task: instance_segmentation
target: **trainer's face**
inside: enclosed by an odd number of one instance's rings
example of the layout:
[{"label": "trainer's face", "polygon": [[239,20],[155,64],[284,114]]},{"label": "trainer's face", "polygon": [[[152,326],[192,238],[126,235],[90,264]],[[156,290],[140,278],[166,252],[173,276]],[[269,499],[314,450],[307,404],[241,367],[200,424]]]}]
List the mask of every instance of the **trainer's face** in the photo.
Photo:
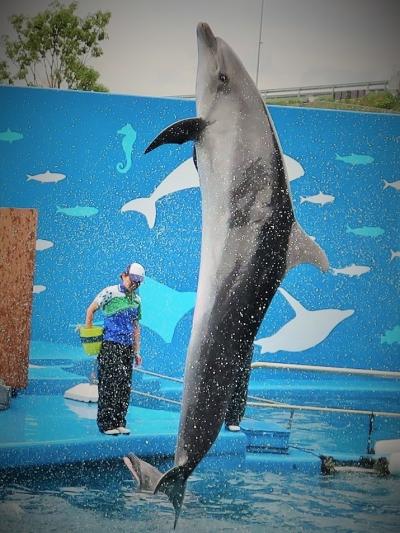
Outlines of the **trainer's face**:
[{"label": "trainer's face", "polygon": [[122,275],[122,279],[124,287],[125,287],[128,292],[131,292],[136,289],[139,285],[139,283],[135,282],[130,279],[129,275],[123,274]]}]

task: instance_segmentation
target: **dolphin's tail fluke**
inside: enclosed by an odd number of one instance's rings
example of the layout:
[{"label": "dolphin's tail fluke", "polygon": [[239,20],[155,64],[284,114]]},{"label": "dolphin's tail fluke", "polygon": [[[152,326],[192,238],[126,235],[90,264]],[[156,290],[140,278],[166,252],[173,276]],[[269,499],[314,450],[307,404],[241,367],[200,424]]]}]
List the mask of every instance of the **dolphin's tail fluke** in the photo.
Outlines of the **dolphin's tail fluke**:
[{"label": "dolphin's tail fluke", "polygon": [[175,510],[174,530],[176,528],[177,522],[180,514],[185,492],[188,475],[187,469],[181,466],[177,466],[172,468],[163,475],[159,481],[153,493],[163,492],[167,495]]},{"label": "dolphin's tail fluke", "polygon": [[154,228],[156,216],[156,205],[152,197],[146,197],[144,198],[138,198],[130,201],[122,206],[121,212],[134,211],[138,212],[142,214],[146,217],[147,223],[150,229]]},{"label": "dolphin's tail fluke", "polygon": [[122,459],[134,478],[139,484],[140,490],[154,493],[161,492],[165,493],[174,507],[175,513],[174,530],[180,514],[185,492],[187,479],[190,473],[187,469],[181,466],[177,466],[172,468],[163,474],[150,464],[138,458],[135,454],[130,453]]}]

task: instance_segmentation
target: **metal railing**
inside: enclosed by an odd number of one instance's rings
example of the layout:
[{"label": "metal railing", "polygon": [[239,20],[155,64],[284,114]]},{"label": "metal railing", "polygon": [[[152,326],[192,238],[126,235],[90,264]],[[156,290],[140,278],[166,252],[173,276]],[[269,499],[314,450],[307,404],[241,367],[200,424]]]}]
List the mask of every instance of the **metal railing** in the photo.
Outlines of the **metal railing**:
[{"label": "metal railing", "polygon": [[255,362],[250,365],[254,368],[270,368],[294,370],[308,371],[330,373],[352,375],[361,375],[391,378],[400,379],[400,372],[392,371],[386,371],[370,369],[351,368],[307,365],[263,362]]},{"label": "metal railing", "polygon": [[[337,83],[322,85],[303,86],[282,88],[262,89],[259,91],[264,99],[271,97],[277,98],[282,97],[290,97],[317,96],[330,95],[335,99],[337,95],[341,95],[342,93],[357,92],[363,94],[365,94],[371,91],[383,91],[388,90],[389,84],[389,80],[379,80],[375,81],[369,81],[342,83]],[[183,95],[167,96],[167,98],[190,99],[194,99],[196,95],[190,94],[192,95]]]},{"label": "metal railing", "polygon": [[[285,410],[290,411],[290,416],[288,425],[288,429],[291,428],[295,411],[302,411],[327,412],[334,413],[356,415],[364,415],[369,417],[369,428],[367,444],[367,454],[374,453],[371,444],[375,418],[378,416],[390,418],[400,418],[400,412],[380,411],[321,406],[299,405],[280,402],[256,396],[248,395],[247,406],[252,407]],[[357,375],[393,379],[400,379],[400,372],[368,369],[318,366],[267,362],[255,362],[251,364],[252,370],[264,368],[286,370],[298,370],[308,372],[320,372],[351,375]],[[134,371],[176,383],[183,384],[183,378],[176,378],[138,368]],[[182,405],[180,401],[135,390],[134,392],[141,396],[177,405]]]},{"label": "metal railing", "polygon": [[[400,412],[366,410],[317,406],[299,405],[277,402],[249,396],[247,405],[253,407],[282,409],[290,411],[290,417],[287,429],[291,428],[295,411],[308,411],[325,412],[356,415],[364,415],[369,417],[369,426],[366,452],[369,454],[373,453],[372,440],[372,434],[374,430],[374,423],[377,416],[389,418],[400,418]],[[353,368],[331,367],[279,363],[255,362],[251,364],[252,370],[260,368],[270,368],[292,370],[310,371],[352,375],[360,375],[374,377],[381,377],[395,379],[400,379],[400,372]]]},{"label": "metal railing", "polygon": [[274,97],[292,97],[313,96],[331,95],[335,100],[336,94],[356,92],[366,94],[371,91],[384,91],[388,89],[389,84],[389,80],[378,80],[380,81],[349,82],[351,83],[319,85],[284,88],[265,89],[260,91],[263,97],[263,98]]}]

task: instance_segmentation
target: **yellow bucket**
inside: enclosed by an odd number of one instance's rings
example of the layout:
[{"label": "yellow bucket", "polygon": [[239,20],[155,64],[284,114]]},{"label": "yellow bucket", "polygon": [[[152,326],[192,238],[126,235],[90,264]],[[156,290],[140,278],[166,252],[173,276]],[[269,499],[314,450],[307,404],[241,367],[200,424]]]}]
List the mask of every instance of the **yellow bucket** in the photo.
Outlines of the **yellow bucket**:
[{"label": "yellow bucket", "polygon": [[79,330],[80,334],[80,339],[84,350],[87,355],[93,356],[97,356],[100,350],[102,342],[103,330],[104,328],[101,326],[95,326],[89,327],[81,326]]}]

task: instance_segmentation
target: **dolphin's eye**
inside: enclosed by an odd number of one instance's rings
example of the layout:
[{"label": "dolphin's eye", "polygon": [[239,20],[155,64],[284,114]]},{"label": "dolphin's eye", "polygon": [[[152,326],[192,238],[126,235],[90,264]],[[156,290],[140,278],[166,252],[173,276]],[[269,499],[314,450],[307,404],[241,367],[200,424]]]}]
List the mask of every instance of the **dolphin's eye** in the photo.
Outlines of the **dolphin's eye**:
[{"label": "dolphin's eye", "polygon": [[222,73],[220,73],[219,76],[219,80],[224,83],[226,83],[228,80],[228,76],[226,74]]}]

